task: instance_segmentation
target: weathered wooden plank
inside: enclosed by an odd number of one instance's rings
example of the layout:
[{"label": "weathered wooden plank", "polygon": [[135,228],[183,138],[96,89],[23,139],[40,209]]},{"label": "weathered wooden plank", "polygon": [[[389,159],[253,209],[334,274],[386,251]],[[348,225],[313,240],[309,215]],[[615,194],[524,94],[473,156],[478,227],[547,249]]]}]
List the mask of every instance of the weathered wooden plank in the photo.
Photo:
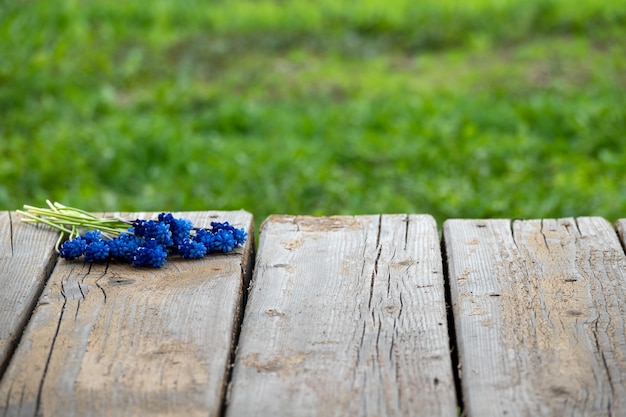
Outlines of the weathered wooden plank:
[{"label": "weathered wooden plank", "polygon": [[380,216],[332,217],[328,218],[272,216],[263,224],[253,283],[245,314],[233,372],[231,400],[227,408],[227,416],[373,416],[377,415],[456,416],[456,400],[449,348],[440,246],[435,222],[431,216],[384,215]]},{"label": "weathered wooden plank", "polygon": [[11,355],[14,349],[47,279],[51,272],[57,258],[54,248],[58,235],[49,228],[39,227],[22,223],[18,214],[4,211],[0,213],[0,377],[5,370]]},{"label": "weathered wooden plank", "polygon": [[626,415],[626,339],[625,335],[626,283],[626,258],[613,228],[602,218],[570,218],[557,220],[510,221],[506,220],[447,220],[443,228],[449,273],[465,411],[466,416],[609,416]]},{"label": "weathered wooden plank", "polygon": [[[121,264],[93,265],[61,260],[54,270],[0,386],[0,414],[12,416],[39,416],[196,415],[220,415],[232,347],[253,250],[252,238],[244,246],[228,254],[209,255],[201,260],[170,260],[160,269],[143,269]],[[180,213],[176,215],[191,219],[196,226],[207,226],[217,218],[252,231],[252,215],[242,212]]]}]

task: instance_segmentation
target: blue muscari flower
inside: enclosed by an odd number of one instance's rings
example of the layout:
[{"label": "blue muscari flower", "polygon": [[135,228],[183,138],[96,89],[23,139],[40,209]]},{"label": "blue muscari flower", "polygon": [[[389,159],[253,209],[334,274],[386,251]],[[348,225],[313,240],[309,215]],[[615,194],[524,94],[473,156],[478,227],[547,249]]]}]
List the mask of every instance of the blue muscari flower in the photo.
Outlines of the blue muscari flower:
[{"label": "blue muscari flower", "polygon": [[136,249],[140,246],[143,240],[133,235],[126,233],[121,233],[119,237],[113,239],[107,242],[109,246],[110,256],[116,258],[121,259],[132,260],[131,256]]},{"label": "blue muscari flower", "polygon": [[236,246],[240,246],[244,244],[248,235],[247,231],[246,233],[243,227],[239,229],[235,229],[234,233],[233,234],[236,244]]},{"label": "blue muscari flower", "polygon": [[137,236],[141,237],[147,240],[155,239],[158,244],[163,246],[168,247],[173,245],[172,234],[170,230],[170,226],[168,224],[161,222],[156,222],[152,220],[144,220],[138,219],[133,222],[133,233]]},{"label": "blue muscari flower", "polygon": [[138,247],[133,254],[132,259],[133,266],[148,266],[157,268],[162,266],[166,262],[167,253],[161,245],[159,245],[156,239],[150,239],[145,241],[144,245]]},{"label": "blue muscari flower", "polygon": [[233,236],[235,240],[235,247],[240,246],[244,244],[248,235],[243,228],[237,229],[233,226],[228,223],[230,222],[222,222],[224,223],[216,222],[211,222],[212,230],[214,234],[222,230],[230,232]]},{"label": "blue muscari flower", "polygon": [[70,260],[79,257],[83,255],[87,246],[86,240],[83,237],[79,236],[73,239],[65,241],[62,245],[60,249],[60,255],[62,258]]},{"label": "blue muscari flower", "polygon": [[236,242],[232,232],[222,229],[217,231],[214,235],[214,248],[216,251],[220,251],[225,253],[230,251],[236,246]]},{"label": "blue muscari flower", "polygon": [[229,222],[222,222],[224,223],[216,222],[211,222],[212,232],[216,233],[221,230],[225,230],[230,232],[233,233],[235,229],[234,227],[229,224]]},{"label": "blue muscari flower", "polygon": [[68,259],[73,259],[85,255],[85,260],[89,262],[100,261],[112,258],[125,259],[137,266],[161,267],[165,262],[169,250],[180,253],[184,258],[201,258],[207,253],[215,251],[228,252],[244,244],[248,235],[243,228],[237,229],[228,223],[211,222],[211,229],[197,229],[192,238],[193,225],[189,219],[175,219],[171,213],[161,213],[158,217],[159,221],[136,219],[126,233],[121,233],[119,237],[109,240],[102,239],[102,233],[98,230],[87,231],[84,236],[80,236],[63,244],[59,252],[61,257]]},{"label": "blue muscari flower", "polygon": [[187,219],[176,219],[174,223],[169,226],[174,228],[173,234],[173,238],[179,241],[189,237],[190,233],[193,228],[193,225],[191,221]]},{"label": "blue muscari flower", "polygon": [[97,241],[102,240],[102,235],[100,230],[93,230],[91,231],[87,231],[84,236],[85,241],[86,239],[87,244],[90,244]]},{"label": "blue muscari flower", "polygon": [[193,241],[203,244],[205,246],[207,253],[213,252],[215,244],[214,239],[214,234],[207,230],[207,229],[197,229],[195,236],[193,237]]},{"label": "blue muscari flower", "polygon": [[132,225],[130,229],[129,227],[129,232],[133,233],[137,236],[143,236],[145,233],[145,228],[146,230],[145,223],[148,221],[141,219],[136,219],[131,223]]},{"label": "blue muscari flower", "polygon": [[172,234],[172,238],[174,246],[177,247],[182,243],[184,239],[189,238],[190,233],[193,228],[193,224],[190,220],[181,218],[182,219],[177,219],[170,213],[162,213],[158,215],[158,220],[168,225]]},{"label": "blue muscari flower", "polygon": [[183,258],[190,259],[202,258],[208,252],[204,244],[186,238],[178,247],[178,251],[182,256]]},{"label": "blue muscari flower", "polygon": [[101,239],[88,244],[85,250],[85,261],[90,262],[95,262],[102,261],[106,260],[109,256],[109,247],[106,241]]},{"label": "blue muscari flower", "polygon": [[176,220],[172,213],[165,213],[163,212],[158,215],[158,220],[167,224],[171,224],[172,223]]}]

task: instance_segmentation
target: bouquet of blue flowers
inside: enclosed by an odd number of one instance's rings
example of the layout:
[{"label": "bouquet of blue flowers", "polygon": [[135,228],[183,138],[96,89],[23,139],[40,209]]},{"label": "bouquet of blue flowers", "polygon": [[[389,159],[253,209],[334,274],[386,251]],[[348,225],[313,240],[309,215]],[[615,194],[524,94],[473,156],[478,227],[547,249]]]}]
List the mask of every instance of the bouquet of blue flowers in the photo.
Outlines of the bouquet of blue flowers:
[{"label": "bouquet of blue flowers", "polygon": [[69,260],[83,257],[86,262],[103,262],[115,259],[125,261],[137,266],[161,267],[169,254],[177,254],[186,259],[195,259],[204,257],[207,253],[218,252],[226,253],[246,243],[247,234],[243,228],[238,229],[225,222],[211,222],[211,228],[195,228],[189,219],[176,218],[170,213],[160,213],[157,220],[148,220],[138,219],[130,221],[119,218],[102,218],[82,210],[47,201],[49,208],[41,208],[25,205],[23,211],[17,210],[24,216],[23,221],[45,224],[59,230],[61,234],[56,246],[60,256]]}]

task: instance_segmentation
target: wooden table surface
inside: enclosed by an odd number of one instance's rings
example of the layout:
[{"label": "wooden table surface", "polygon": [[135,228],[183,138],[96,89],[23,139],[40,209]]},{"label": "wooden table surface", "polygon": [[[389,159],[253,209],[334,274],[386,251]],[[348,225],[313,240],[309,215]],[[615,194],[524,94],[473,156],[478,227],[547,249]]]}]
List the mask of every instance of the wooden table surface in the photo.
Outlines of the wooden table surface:
[{"label": "wooden table surface", "polygon": [[[271,216],[261,226],[256,253],[253,239],[229,254],[213,254],[195,261],[171,259],[160,269],[144,269],[116,263],[94,265],[58,259],[54,247],[58,234],[44,227],[21,223],[17,213],[1,212],[0,217],[0,416],[456,416],[461,412],[467,416],[626,416],[626,257],[624,250],[626,219],[614,225],[599,217],[541,220],[447,220],[441,233],[429,215],[386,215],[325,217]],[[236,211],[174,213],[207,228],[211,221],[227,221],[254,234],[252,214]],[[131,213],[128,218],[150,218],[153,213]]]}]

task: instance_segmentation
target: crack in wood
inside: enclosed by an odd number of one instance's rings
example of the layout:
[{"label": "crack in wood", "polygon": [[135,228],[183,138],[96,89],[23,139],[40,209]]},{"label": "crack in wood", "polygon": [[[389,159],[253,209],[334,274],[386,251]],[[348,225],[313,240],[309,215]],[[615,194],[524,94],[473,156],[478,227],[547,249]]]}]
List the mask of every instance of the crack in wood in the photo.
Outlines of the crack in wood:
[{"label": "crack in wood", "polygon": [[[599,313],[597,318],[594,323],[594,327],[592,331],[597,351],[600,353],[601,362],[608,381],[611,393],[611,396],[608,400],[608,409],[610,409],[611,398],[615,398],[615,387],[611,372],[611,368],[607,362],[604,349],[601,346],[598,334],[598,327],[602,313]],[[606,296],[603,295],[607,292],[606,291],[600,279],[598,283],[600,287],[600,292],[603,296],[605,306],[607,303]],[[605,332],[610,327],[611,321],[610,313],[607,312],[607,321],[605,326]],[[587,261],[590,265],[597,264],[592,261],[592,251],[589,251],[589,255]],[[610,276],[610,274],[604,268],[603,275]],[[604,266],[606,263],[604,258],[600,265]],[[580,228],[578,228],[579,232]]]},{"label": "crack in wood", "polygon": [[107,275],[110,263],[108,261],[105,266],[104,272],[96,279],[94,283],[95,283],[96,287],[99,288],[103,295],[103,304],[106,304],[107,300],[107,295],[105,290],[99,283],[99,281],[105,277]]},{"label": "crack in wood", "polygon": [[12,216],[10,211],[8,211],[9,223],[10,239],[11,257],[14,257],[14,238],[13,225]]},{"label": "crack in wood", "polygon": [[407,214],[405,217],[404,221],[405,225],[404,246],[403,249],[405,252],[407,249],[408,244],[409,228],[410,220],[410,216]]},{"label": "crack in wood", "polygon": [[540,233],[543,238],[546,248],[549,254],[551,252],[550,247],[547,240],[547,237],[544,232],[544,219],[542,219],[540,223]]},{"label": "crack in wood", "polygon": [[83,288],[81,284],[84,283],[84,278],[85,280],[86,275],[82,277],[81,281],[77,281],[77,285],[80,293],[83,300],[87,299],[86,298],[85,291],[84,293]]},{"label": "crack in wood", "polygon": [[599,353],[603,369],[608,381],[611,392],[611,396],[608,400],[608,408],[610,411],[611,398],[614,397],[615,393],[614,383],[612,379],[610,371],[610,367],[607,362],[604,350],[602,348],[599,341],[598,332],[599,317],[594,323],[594,327],[592,331],[597,352]]},{"label": "crack in wood", "polygon": [[581,231],[579,223],[578,218],[575,217],[573,218],[574,224],[578,232],[578,235],[581,237],[583,237],[583,235]]},{"label": "crack in wood", "polygon": [[379,358],[380,356],[380,339],[382,328],[382,319],[380,316],[378,320],[373,323],[377,328],[376,339],[375,347],[376,357]]},{"label": "crack in wood", "polygon": [[374,291],[375,278],[378,273],[378,264],[381,256],[382,250],[382,246],[380,243],[382,223],[382,214],[378,220],[378,229],[376,241],[377,254],[374,262],[373,271],[371,277],[370,290],[368,303],[368,307],[371,311],[372,300]]},{"label": "crack in wood", "polygon": [[520,248],[517,242],[517,240],[515,234],[515,223],[519,220],[512,220],[509,222],[510,228],[510,230],[512,241],[518,252],[519,253],[520,252]]}]

